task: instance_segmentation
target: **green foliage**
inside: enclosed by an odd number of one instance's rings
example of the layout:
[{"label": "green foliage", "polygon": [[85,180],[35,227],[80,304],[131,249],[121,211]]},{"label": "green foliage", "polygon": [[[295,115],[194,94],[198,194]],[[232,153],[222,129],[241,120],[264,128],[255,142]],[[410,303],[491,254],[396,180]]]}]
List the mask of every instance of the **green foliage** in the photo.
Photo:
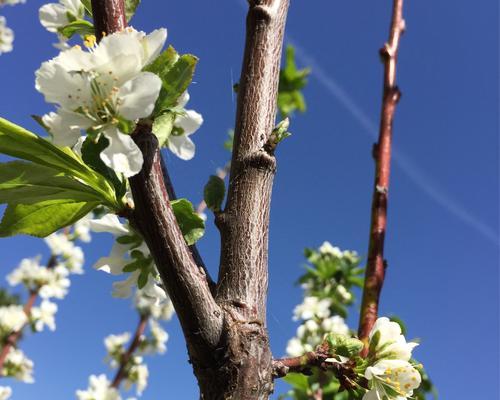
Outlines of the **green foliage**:
[{"label": "green foliage", "polygon": [[129,22],[134,15],[139,5],[141,0],[125,0],[125,11],[127,22]]},{"label": "green foliage", "polygon": [[224,199],[225,195],[225,185],[224,180],[217,176],[211,175],[207,183],[204,188],[204,199],[206,203],[208,208],[215,212],[217,212],[221,210],[222,203]]},{"label": "green foliage", "polygon": [[225,149],[229,151],[230,152],[232,152],[233,148],[234,140],[234,129],[233,131],[232,129],[228,131],[228,137],[224,143],[223,145]]},{"label": "green foliage", "polygon": [[350,293],[350,289],[354,286],[363,287],[363,275],[364,269],[359,267],[360,261],[356,254],[352,252],[343,252],[343,255],[325,251],[319,251],[312,249],[305,249],[305,255],[310,264],[306,266],[307,270],[305,274],[299,279],[300,283],[308,283],[308,294],[314,296],[321,298],[327,298],[331,300],[331,306],[335,313],[345,318],[347,315],[347,306],[354,304],[354,295],[346,297],[345,290]]},{"label": "green foliage", "polygon": [[152,128],[152,132],[157,136],[160,146],[164,146],[173,130],[176,113],[171,111],[166,111],[161,114],[157,116],[154,120]]},{"label": "green foliage", "polygon": [[285,64],[284,68],[280,72],[278,99],[278,108],[283,118],[289,116],[295,111],[305,112],[306,108],[306,103],[302,91],[307,83],[307,77],[310,73],[310,68],[297,69],[295,58],[295,49],[289,44],[286,49]]},{"label": "green foliage", "polygon": [[2,288],[0,288],[0,307],[3,307],[12,305],[16,305],[20,304],[20,299],[18,295],[13,295],[9,293],[6,289]]},{"label": "green foliage", "polygon": [[179,98],[187,89],[192,80],[198,59],[194,56],[189,54],[179,55],[171,45],[167,50],[160,54],[157,59],[152,62],[145,70],[156,74],[162,79],[162,88],[155,106],[155,110],[153,114],[155,117],[175,107]]},{"label": "green foliage", "polygon": [[81,36],[92,35],[95,33],[93,24],[86,20],[81,19],[77,19],[62,27],[58,29],[58,32],[65,37],[69,39],[76,34]]},{"label": "green foliage", "polygon": [[336,355],[351,358],[359,354],[363,347],[363,342],[355,338],[349,338],[343,335],[331,333],[326,336],[326,340],[329,346],[330,353]]},{"label": "green foliage", "polygon": [[6,209],[2,220],[0,224],[0,237],[11,236],[17,234],[26,234],[41,237],[47,236],[63,227],[70,225],[74,223],[86,215],[100,203],[96,202],[79,202],[72,200],[58,199],[56,200],[46,200],[31,204],[9,204]]},{"label": "green foliage", "polygon": [[204,235],[205,227],[204,221],[195,211],[192,204],[187,199],[177,199],[179,200],[170,201],[176,218],[182,233],[188,245],[192,245]]},{"label": "green foliage", "polygon": [[70,149],[57,147],[46,140],[0,117],[0,153],[19,158],[25,161],[16,161],[0,164],[0,201],[8,205],[0,225],[0,236],[7,236],[17,234],[28,234],[42,237],[75,222],[96,207],[102,205],[119,212],[123,207],[121,200],[125,189],[116,189],[110,176],[106,177],[99,172],[86,165],[83,160]]}]

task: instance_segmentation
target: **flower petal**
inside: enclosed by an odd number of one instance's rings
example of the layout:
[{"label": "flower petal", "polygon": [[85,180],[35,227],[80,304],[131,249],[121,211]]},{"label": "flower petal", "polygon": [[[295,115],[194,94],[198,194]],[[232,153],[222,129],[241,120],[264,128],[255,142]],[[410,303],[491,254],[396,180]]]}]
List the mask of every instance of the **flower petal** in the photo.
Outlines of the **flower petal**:
[{"label": "flower petal", "polygon": [[105,134],[109,141],[109,146],[101,152],[100,157],[104,163],[115,171],[121,173],[127,177],[130,177],[135,175],[141,170],[143,162],[143,157],[141,152],[130,136],[120,132],[115,128],[105,130]]},{"label": "flower petal", "polygon": [[183,129],[185,135],[190,135],[194,133],[203,123],[203,119],[202,115],[193,110],[185,110],[185,114],[176,116],[175,125]]},{"label": "flower petal", "polygon": [[193,158],[195,153],[195,145],[190,138],[184,134],[179,136],[175,136],[171,135],[168,139],[168,146],[171,151],[180,158],[184,160],[189,160]]},{"label": "flower petal", "polygon": [[120,114],[127,119],[132,120],[147,117],[152,113],[162,85],[161,79],[155,74],[148,72],[143,72],[134,78],[128,81],[119,89],[118,98],[120,102],[119,111]]}]

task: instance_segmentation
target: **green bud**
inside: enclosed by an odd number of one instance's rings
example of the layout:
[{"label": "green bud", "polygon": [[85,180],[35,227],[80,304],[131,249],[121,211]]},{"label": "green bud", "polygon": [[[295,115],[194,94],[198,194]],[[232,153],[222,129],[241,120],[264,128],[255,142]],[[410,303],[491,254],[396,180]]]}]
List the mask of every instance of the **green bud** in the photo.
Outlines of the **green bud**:
[{"label": "green bud", "polygon": [[363,348],[363,343],[359,340],[355,338],[351,338],[341,334],[330,333],[325,338],[329,346],[329,351],[333,354],[346,357],[351,358],[356,355],[358,355]]}]

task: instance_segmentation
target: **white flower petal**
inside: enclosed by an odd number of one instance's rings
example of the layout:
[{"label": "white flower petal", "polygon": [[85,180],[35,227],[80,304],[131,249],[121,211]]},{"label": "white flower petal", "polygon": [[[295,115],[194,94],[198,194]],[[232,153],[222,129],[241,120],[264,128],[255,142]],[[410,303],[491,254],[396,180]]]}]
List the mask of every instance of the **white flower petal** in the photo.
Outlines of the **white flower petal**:
[{"label": "white flower petal", "polygon": [[130,135],[123,134],[116,129],[107,129],[105,134],[109,141],[109,146],[101,152],[100,157],[104,163],[115,171],[121,173],[127,177],[135,176],[141,170],[143,163],[143,158],[142,153],[133,140]]},{"label": "white flower petal", "polygon": [[122,85],[119,90],[118,97],[120,100],[119,113],[124,117],[130,120],[135,120],[141,118],[147,117],[152,113],[162,85],[161,79],[155,74],[148,72],[143,72],[137,76]]},{"label": "white flower petal", "polygon": [[203,118],[201,114],[193,110],[185,110],[185,114],[176,116],[175,125],[183,129],[184,130],[184,134],[189,136],[199,129],[203,122]]},{"label": "white flower petal", "polygon": [[146,35],[142,42],[145,49],[146,56],[144,61],[145,65],[150,64],[160,53],[165,43],[167,36],[167,31],[164,27],[153,31],[148,35]]},{"label": "white flower petal", "polygon": [[171,135],[168,139],[168,146],[171,151],[180,158],[184,160],[189,160],[193,158],[195,153],[195,145],[190,138],[183,134],[184,135],[177,136]]}]

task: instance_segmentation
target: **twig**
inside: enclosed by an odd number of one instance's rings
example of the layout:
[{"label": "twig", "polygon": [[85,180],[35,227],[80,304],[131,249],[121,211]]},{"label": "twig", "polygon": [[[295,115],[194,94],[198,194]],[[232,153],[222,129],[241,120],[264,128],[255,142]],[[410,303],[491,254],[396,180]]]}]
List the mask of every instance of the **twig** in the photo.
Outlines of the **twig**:
[{"label": "twig", "polygon": [[363,354],[366,355],[367,347],[367,339],[377,317],[380,294],[384,280],[386,265],[384,258],[384,241],[387,223],[387,203],[389,184],[391,152],[392,128],[396,106],[401,96],[400,90],[396,85],[396,72],[397,58],[400,38],[405,28],[405,23],[403,17],[403,0],[394,0],[392,19],[388,43],[379,51],[384,65],[384,76],[383,97],[379,138],[378,143],[374,146],[373,153],[376,165],[376,172],[372,203],[370,237],[366,273],[358,334],[360,338],[365,341],[365,348]]},{"label": "twig", "polygon": [[121,358],[119,367],[115,376],[112,382],[111,387],[118,388],[120,384],[127,374],[127,368],[128,364],[132,357],[134,353],[138,348],[142,340],[142,336],[144,333],[147,323],[149,319],[149,315],[145,315],[141,314],[136,330],[134,334],[133,339],[128,348]]},{"label": "twig", "polygon": [[[6,338],[5,343],[1,349],[0,354],[0,376],[2,376],[2,372],[3,366],[8,355],[11,349],[16,346],[18,341],[22,335],[23,330],[30,324],[28,320],[19,330],[13,332]],[[32,309],[37,299],[39,293],[40,287],[31,290],[28,299],[25,304],[23,309],[28,319],[29,319]],[[47,263],[46,269],[52,269],[56,264],[57,259],[55,255],[51,255]]]},{"label": "twig", "polygon": [[322,352],[312,351],[314,352],[308,352],[301,356],[278,359],[273,360],[272,364],[274,377],[283,377],[290,373],[303,373],[310,376],[312,367],[324,367],[324,363],[328,356]]}]

